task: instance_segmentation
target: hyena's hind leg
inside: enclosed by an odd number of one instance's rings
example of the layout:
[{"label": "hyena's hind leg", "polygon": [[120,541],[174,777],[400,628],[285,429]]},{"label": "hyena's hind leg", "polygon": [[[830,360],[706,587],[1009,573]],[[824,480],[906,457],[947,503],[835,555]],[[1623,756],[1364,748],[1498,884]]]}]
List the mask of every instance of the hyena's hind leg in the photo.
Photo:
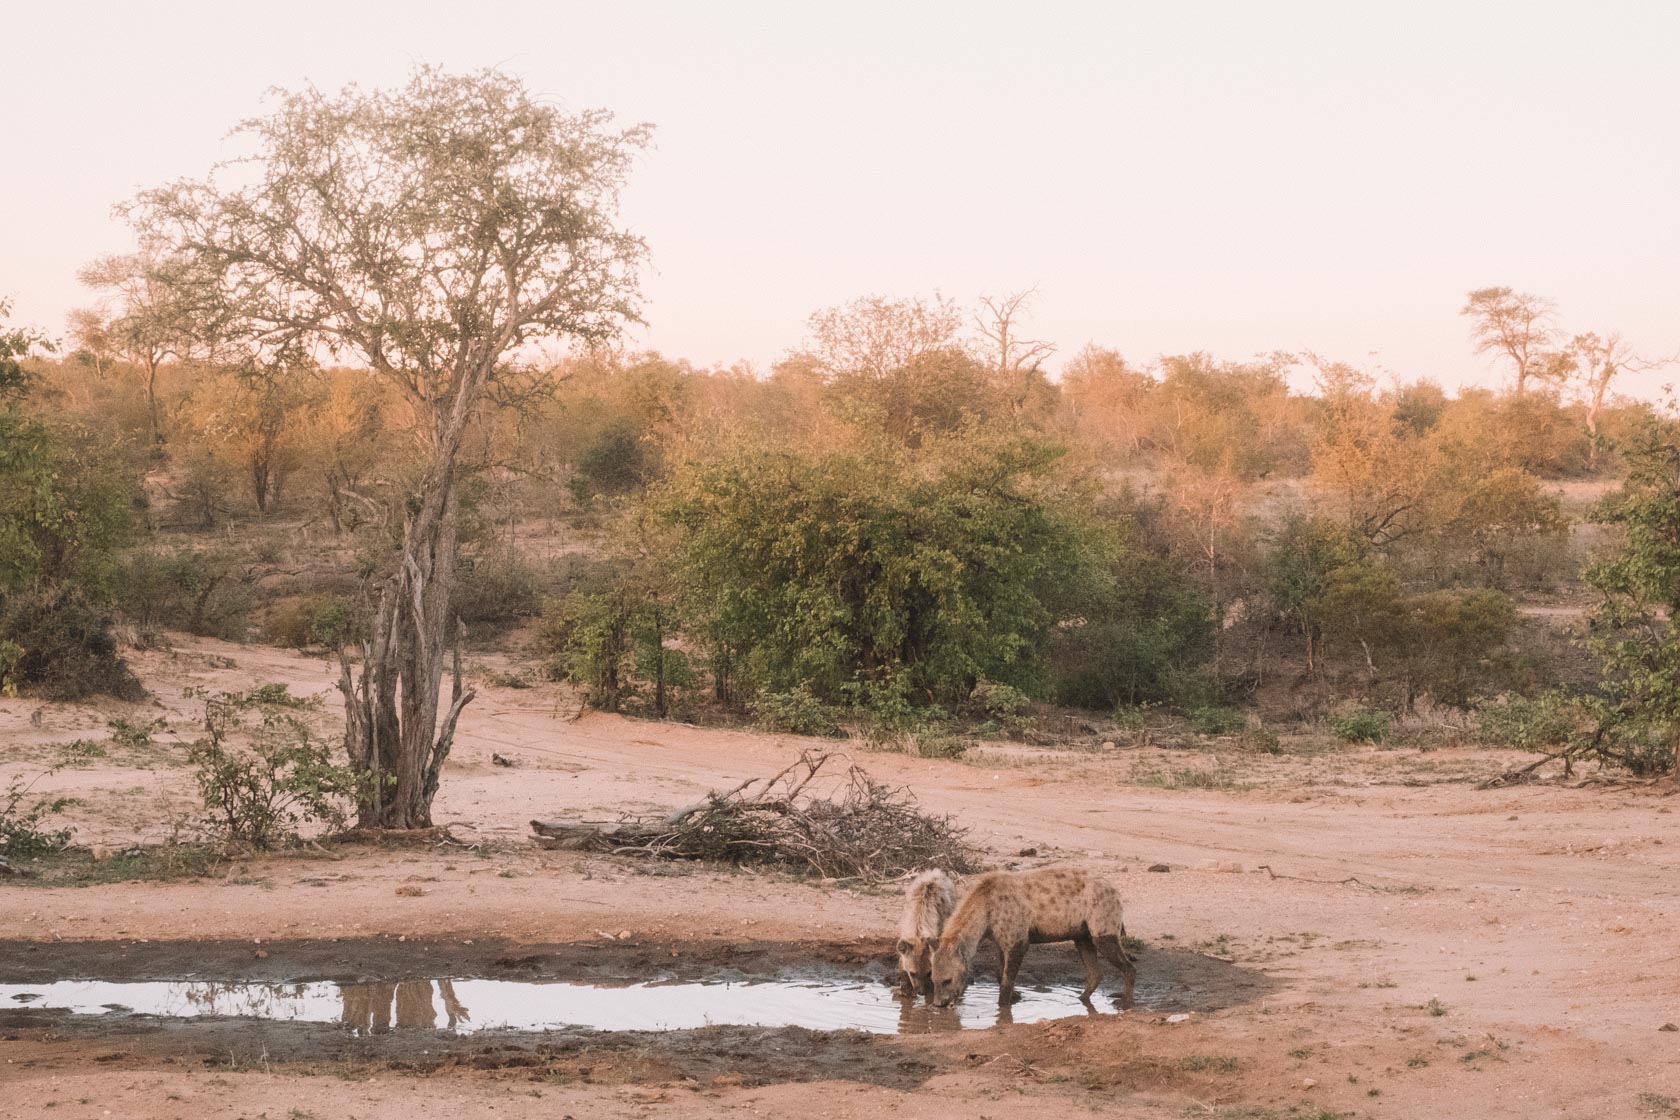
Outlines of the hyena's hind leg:
[{"label": "hyena's hind leg", "polygon": [[1081,997],[1081,1001],[1089,1004],[1091,996],[1099,986],[1102,976],[1102,968],[1097,949],[1093,940],[1088,932],[1083,932],[1074,939],[1086,971],[1087,982]]},{"label": "hyena's hind leg", "polygon": [[1125,950],[1118,936],[1113,934],[1105,934],[1095,938],[1096,949],[1121,973],[1123,985],[1122,1002],[1124,1006],[1132,1006],[1136,974],[1135,965]]}]

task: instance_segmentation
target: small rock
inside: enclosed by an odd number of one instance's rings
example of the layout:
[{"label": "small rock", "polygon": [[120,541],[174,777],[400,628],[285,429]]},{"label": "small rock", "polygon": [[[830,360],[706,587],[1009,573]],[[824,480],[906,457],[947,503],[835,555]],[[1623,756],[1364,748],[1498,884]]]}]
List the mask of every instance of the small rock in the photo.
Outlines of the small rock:
[{"label": "small rock", "polygon": [[1151,865],[1147,870],[1150,872],[1161,873],[1166,873],[1170,872],[1170,867],[1164,863],[1159,863]]},{"label": "small rock", "polygon": [[1191,1016],[1186,1013],[1176,1013],[1167,1016],[1164,1021],[1170,1023],[1180,1023],[1188,1021]]},{"label": "small rock", "polygon": [[1308,1090],[1314,1088],[1317,1084],[1316,1079],[1308,1077],[1302,1079],[1299,1083],[1299,1087],[1304,1090]]},{"label": "small rock", "polygon": [[1659,1027],[1659,1031],[1666,1032],[1673,1032],[1680,1031],[1680,1026],[1678,1026],[1674,1023],[1668,1022]]},{"label": "small rock", "polygon": [[1018,856],[1023,857],[1033,857],[1039,855],[1037,847],[1029,847],[1018,850]]},{"label": "small rock", "polygon": [[1111,741],[1105,741],[1101,743],[1101,749],[1107,751],[1115,750],[1117,745],[1114,741],[1110,740]]},{"label": "small rock", "polygon": [[617,933],[617,939],[622,940],[629,940],[633,935],[633,931],[624,928]]},{"label": "small rock", "polygon": [[497,753],[493,753],[491,761],[494,765],[502,767],[512,767],[516,765],[514,761]]}]

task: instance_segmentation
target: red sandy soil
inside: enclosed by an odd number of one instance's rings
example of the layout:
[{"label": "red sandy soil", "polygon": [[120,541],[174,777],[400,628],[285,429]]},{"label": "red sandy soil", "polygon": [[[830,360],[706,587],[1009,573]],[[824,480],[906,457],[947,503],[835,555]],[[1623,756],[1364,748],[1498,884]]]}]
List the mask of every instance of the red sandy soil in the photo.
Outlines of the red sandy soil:
[{"label": "red sandy soil", "polygon": [[[423,1071],[328,1063],[219,1068],[126,1042],[21,1030],[0,1041],[0,1117],[544,1117],[1013,1117],[1033,1111],[1134,1116],[1590,1117],[1680,1115],[1680,1033],[1658,1029],[1680,1018],[1680,951],[1669,910],[1680,914],[1680,853],[1668,787],[1547,784],[1479,792],[1464,776],[1493,774],[1512,758],[1479,751],[1365,751],[1239,763],[1235,791],[1181,790],[1135,784],[1150,767],[1206,767],[1209,757],[1186,751],[1078,753],[999,744],[954,761],[858,752],[854,757],[880,780],[909,785],[928,809],[956,814],[998,863],[1076,862],[1113,877],[1126,899],[1128,928],[1152,948],[1205,953],[1263,973],[1275,986],[1257,999],[1175,1022],[1140,1013],[884,1041],[932,1067],[913,1087],[856,1080],[814,1058],[810,1082],[727,1074],[695,1079],[671,1064],[621,1053],[582,1073],[454,1066]],[[628,859],[536,850],[526,839],[533,816],[614,817],[624,809],[665,809],[781,767],[812,741],[576,712],[555,690],[485,688],[467,712],[436,806],[436,819],[477,848],[345,849],[340,859],[245,859],[210,878],[58,887],[0,881],[0,939],[136,941],[400,936],[552,943],[598,939],[604,930],[662,943],[756,940],[884,948],[898,906],[892,893],[690,866],[653,876]],[[133,706],[0,701],[0,781],[37,771],[67,741],[103,737],[106,718],[167,719],[156,745],[57,772],[37,787],[74,793],[77,842],[104,848],[160,838],[193,807],[190,778],[171,743],[192,736],[199,708],[183,687],[238,688],[275,680],[334,704],[328,663],[278,650],[183,638],[172,653],[137,654],[134,664],[158,700]]]}]

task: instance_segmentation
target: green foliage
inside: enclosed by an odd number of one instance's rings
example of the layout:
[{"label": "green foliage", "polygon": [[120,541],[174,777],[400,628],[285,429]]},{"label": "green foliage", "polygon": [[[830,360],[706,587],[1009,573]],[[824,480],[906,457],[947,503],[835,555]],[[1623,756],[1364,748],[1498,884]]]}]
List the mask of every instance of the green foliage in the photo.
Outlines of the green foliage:
[{"label": "green foliage", "polygon": [[129,700],[140,700],[145,691],[120,657],[111,630],[111,615],[76,586],[58,585],[0,595],[0,691],[28,693],[52,700],[71,700],[98,693]]},{"label": "green foliage", "polygon": [[1199,734],[1212,736],[1233,734],[1241,730],[1246,722],[1242,712],[1235,708],[1219,706],[1204,706],[1191,709],[1187,714],[1192,728]]},{"label": "green foliage", "polygon": [[534,636],[537,650],[544,655],[544,670],[552,679],[568,681],[583,689],[589,705],[605,711],[618,711],[632,687],[631,673],[633,652],[631,605],[622,589],[603,592],[576,592],[547,604]]},{"label": "green foliage", "polygon": [[824,702],[860,706],[962,702],[981,678],[1032,692],[1046,684],[1045,651],[1062,593],[1091,554],[1084,532],[1051,478],[1056,451],[1030,441],[976,436],[916,453],[890,445],[806,455],[743,448],[686,469],[661,496],[661,511],[679,530],[677,550],[687,609],[715,665],[723,658],[748,691],[786,692],[803,685]]},{"label": "green foliage", "polygon": [[476,628],[501,629],[540,615],[543,603],[543,587],[538,572],[522,559],[504,552],[464,559],[458,565],[450,605],[462,622]]},{"label": "green foliage", "polygon": [[1576,740],[1582,723],[1581,704],[1559,692],[1549,692],[1535,697],[1509,696],[1500,703],[1483,706],[1478,713],[1478,731],[1482,740],[1496,745],[1531,751],[1548,751],[1561,748]]},{"label": "green foliage", "polygon": [[644,485],[653,473],[647,443],[629,423],[620,421],[606,429],[580,458],[569,485],[575,497],[581,502],[596,494],[613,495],[627,493]]},{"label": "green foliage", "polygon": [[197,635],[237,640],[245,637],[256,601],[252,575],[231,552],[180,547],[168,552],[137,550],[123,558],[116,580],[116,598],[124,616],[141,630],[174,629]]},{"label": "green foliage", "polygon": [[335,649],[362,636],[367,630],[366,610],[354,600],[334,594],[308,596],[282,605],[271,611],[263,627],[271,642],[299,649],[321,648]]},{"label": "green foliage", "polygon": [[1606,752],[1639,772],[1675,769],[1680,759],[1680,638],[1672,620],[1680,615],[1680,424],[1653,418],[1637,430],[1621,449],[1630,470],[1622,491],[1607,498],[1593,511],[1593,520],[1622,529],[1620,548],[1589,568],[1586,577],[1602,597],[1593,617],[1589,645],[1602,662],[1601,717]]},{"label": "green foliage", "polygon": [[[14,328],[0,330],[0,693],[31,691],[54,699],[73,699],[101,690],[132,697],[139,688],[116,655],[106,604],[115,554],[127,538],[134,492],[98,447],[82,449],[22,409],[35,385],[21,361],[45,346],[37,334]],[[0,318],[10,307],[0,300]]]},{"label": "green foliage", "polygon": [[1381,743],[1390,731],[1390,719],[1386,713],[1367,709],[1354,709],[1346,712],[1329,716],[1328,723],[1333,734],[1344,743]]},{"label": "green foliage", "polygon": [[840,736],[844,733],[839,721],[842,713],[840,709],[818,698],[803,684],[783,692],[762,692],[753,699],[752,708],[755,719],[767,730],[792,734],[819,736]]},{"label": "green foliage", "polygon": [[26,781],[20,776],[13,777],[0,800],[0,856],[12,859],[27,858],[61,850],[68,845],[73,831],[68,828],[45,828],[45,818],[63,811],[70,803],[69,797],[44,797],[31,795],[35,783],[54,772],[55,766]]},{"label": "green foliage", "polygon": [[329,744],[316,736],[299,709],[305,707],[280,684],[243,693],[224,693],[206,702],[207,737],[191,745],[189,756],[206,813],[205,831],[217,839],[267,850],[296,838],[300,829],[314,825],[342,826],[347,808],[366,792],[366,778],[335,762]]}]

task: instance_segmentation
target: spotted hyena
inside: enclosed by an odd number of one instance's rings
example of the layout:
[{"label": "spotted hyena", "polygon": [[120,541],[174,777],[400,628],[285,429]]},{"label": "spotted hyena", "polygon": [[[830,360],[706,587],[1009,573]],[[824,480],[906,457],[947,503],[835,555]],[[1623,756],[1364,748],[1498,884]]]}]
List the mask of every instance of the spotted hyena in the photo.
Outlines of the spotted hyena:
[{"label": "spotted hyena", "polygon": [[1012,1001],[1015,979],[1030,943],[1074,941],[1086,966],[1087,984],[1082,997],[1088,1000],[1102,978],[1099,954],[1119,969],[1124,987],[1123,1002],[1131,1004],[1136,970],[1122,945],[1124,930],[1120,893],[1108,882],[1077,868],[1050,868],[1022,873],[990,872],[974,880],[949,920],[931,958],[935,1003],[946,1007],[961,998],[977,946],[988,934],[997,944],[1001,954],[1000,1005]]},{"label": "spotted hyena", "polygon": [[918,874],[906,888],[904,909],[899,926],[897,948],[902,989],[905,995],[931,994],[931,955],[956,904],[956,887],[949,875],[939,869]]}]

